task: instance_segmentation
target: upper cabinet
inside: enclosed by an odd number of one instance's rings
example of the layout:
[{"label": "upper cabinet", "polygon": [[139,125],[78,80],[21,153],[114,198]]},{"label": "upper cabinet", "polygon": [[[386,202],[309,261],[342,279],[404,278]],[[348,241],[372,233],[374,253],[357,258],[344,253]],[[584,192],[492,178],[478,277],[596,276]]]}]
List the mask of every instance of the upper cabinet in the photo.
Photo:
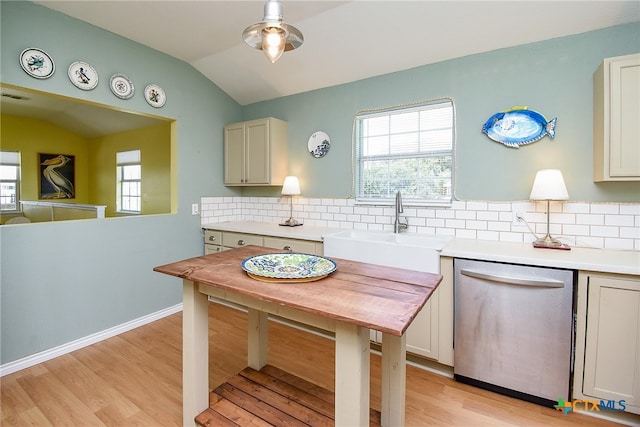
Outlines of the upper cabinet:
[{"label": "upper cabinet", "polygon": [[287,171],[287,135],[288,127],[286,122],[273,118],[261,119],[227,125],[224,129],[224,184],[228,186],[278,186],[283,184]]},{"label": "upper cabinet", "polygon": [[640,181],[640,54],[629,55],[605,59],[594,74],[594,181]]}]

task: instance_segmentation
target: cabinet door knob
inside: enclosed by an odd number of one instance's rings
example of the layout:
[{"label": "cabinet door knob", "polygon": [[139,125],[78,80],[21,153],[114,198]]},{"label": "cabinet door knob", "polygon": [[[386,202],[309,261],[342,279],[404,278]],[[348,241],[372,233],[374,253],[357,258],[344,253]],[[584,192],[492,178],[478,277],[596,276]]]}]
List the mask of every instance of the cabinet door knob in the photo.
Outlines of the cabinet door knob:
[{"label": "cabinet door knob", "polygon": [[240,239],[241,240],[238,240],[237,244],[239,245],[237,246],[241,246],[245,245],[245,244],[244,240]]},{"label": "cabinet door knob", "polygon": [[285,247],[284,245],[283,250],[289,251],[287,252],[292,253],[292,248],[288,245],[286,246]]},{"label": "cabinet door knob", "polygon": [[209,236],[209,240],[211,241],[215,241],[215,239],[216,241],[215,236]]}]

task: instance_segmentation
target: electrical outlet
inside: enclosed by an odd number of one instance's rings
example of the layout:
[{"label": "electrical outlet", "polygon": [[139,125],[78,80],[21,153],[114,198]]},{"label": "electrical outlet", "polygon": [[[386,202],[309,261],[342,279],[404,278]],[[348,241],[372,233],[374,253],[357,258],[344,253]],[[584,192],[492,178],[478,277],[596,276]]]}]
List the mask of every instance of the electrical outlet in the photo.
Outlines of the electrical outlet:
[{"label": "electrical outlet", "polygon": [[192,204],[192,215],[199,215],[199,206],[196,202],[195,204]]},{"label": "electrical outlet", "polygon": [[525,225],[525,212],[523,211],[513,211],[512,224],[515,225]]}]

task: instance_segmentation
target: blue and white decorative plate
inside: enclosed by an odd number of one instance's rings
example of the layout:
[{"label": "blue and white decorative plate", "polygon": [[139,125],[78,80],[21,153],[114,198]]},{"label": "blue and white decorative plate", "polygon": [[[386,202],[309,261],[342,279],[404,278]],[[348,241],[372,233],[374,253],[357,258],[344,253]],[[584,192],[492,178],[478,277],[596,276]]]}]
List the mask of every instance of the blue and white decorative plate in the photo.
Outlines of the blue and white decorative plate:
[{"label": "blue and white decorative plate", "polygon": [[557,118],[547,121],[543,115],[524,106],[518,106],[492,115],[485,123],[482,128],[482,132],[486,134],[489,138],[506,146],[514,148],[535,142],[548,135],[552,140],[555,135],[555,129]]},{"label": "blue and white decorative plate", "polygon": [[47,53],[40,49],[36,48],[27,48],[20,53],[20,65],[26,73],[35,78],[44,79],[51,77],[55,70],[55,65],[51,57]]},{"label": "blue and white decorative plate", "polygon": [[329,151],[330,147],[330,138],[328,134],[321,131],[317,131],[312,134],[308,141],[308,149],[311,155],[315,158],[321,158],[325,156]]},{"label": "blue and white decorative plate", "polygon": [[273,253],[254,256],[244,260],[241,265],[243,269],[252,276],[259,276],[255,278],[282,279],[297,279],[316,280],[326,276],[337,269],[337,264],[332,260],[319,256],[307,254],[295,253]]}]

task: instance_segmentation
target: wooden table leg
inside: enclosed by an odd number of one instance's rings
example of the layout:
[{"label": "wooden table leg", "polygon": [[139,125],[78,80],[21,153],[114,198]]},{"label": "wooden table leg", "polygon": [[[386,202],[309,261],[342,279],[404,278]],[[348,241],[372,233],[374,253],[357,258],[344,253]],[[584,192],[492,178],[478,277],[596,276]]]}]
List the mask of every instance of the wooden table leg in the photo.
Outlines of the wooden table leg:
[{"label": "wooden table leg", "polygon": [[209,407],[208,360],[208,300],[207,295],[201,294],[197,289],[198,284],[188,280],[183,280],[183,426],[195,426],[194,417]]},{"label": "wooden table leg", "polygon": [[336,340],[335,357],[335,423],[337,427],[345,426],[354,427],[358,426],[362,427],[369,426],[369,404],[370,386],[369,382],[370,368],[370,332],[368,328],[364,328],[349,324],[337,322],[335,336]]},{"label": "wooden table leg", "polygon": [[248,310],[248,366],[256,370],[260,370],[267,364],[268,356],[268,314],[264,312],[250,308]]},{"label": "wooden table leg", "polygon": [[383,427],[400,426],[404,426],[405,420],[406,367],[406,337],[404,334],[400,337],[383,333],[382,338],[382,387],[381,424]]}]

